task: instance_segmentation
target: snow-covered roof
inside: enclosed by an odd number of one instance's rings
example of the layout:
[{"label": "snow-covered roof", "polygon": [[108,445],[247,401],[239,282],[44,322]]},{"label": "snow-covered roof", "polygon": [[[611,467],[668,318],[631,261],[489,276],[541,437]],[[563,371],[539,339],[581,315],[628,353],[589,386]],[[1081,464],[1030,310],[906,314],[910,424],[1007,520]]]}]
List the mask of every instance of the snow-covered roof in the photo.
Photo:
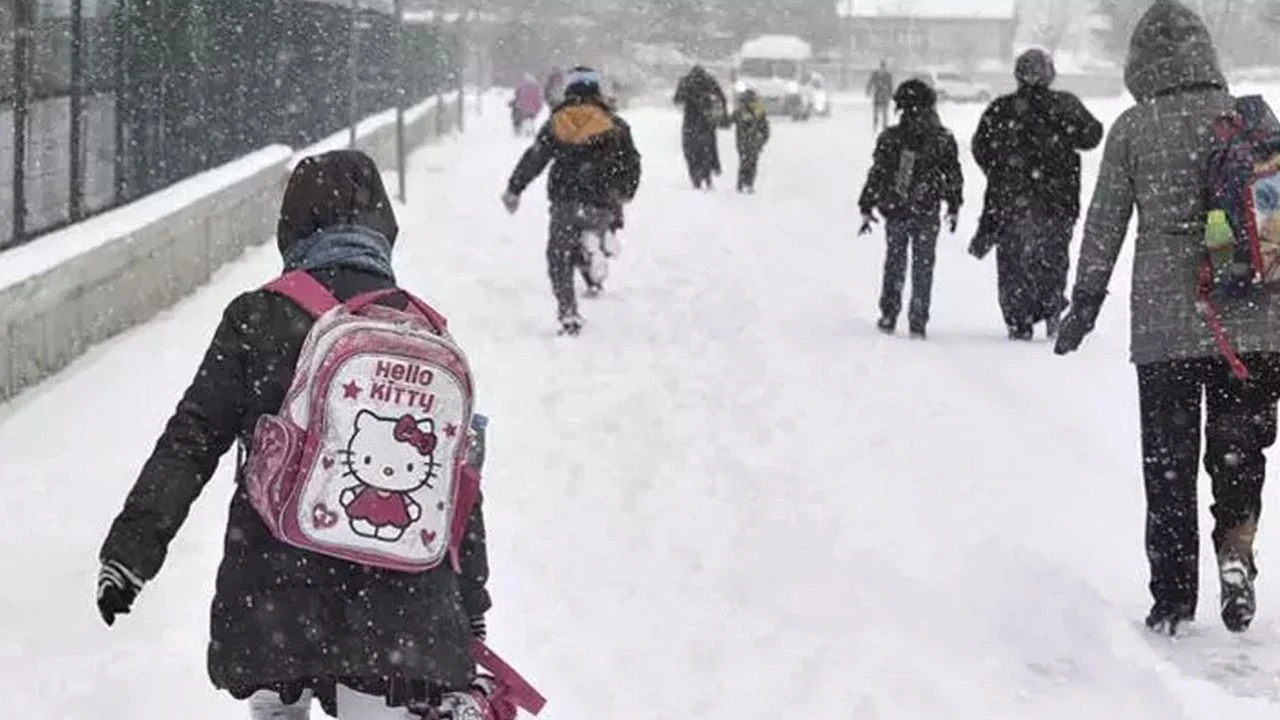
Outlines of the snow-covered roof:
[{"label": "snow-covered roof", "polygon": [[1016,15],[1016,0],[844,0],[843,4],[851,7],[853,17],[911,17],[929,19],[1013,19]]},{"label": "snow-covered roof", "polygon": [[745,58],[757,58],[807,60],[812,56],[812,45],[798,37],[781,35],[764,35],[749,40],[744,43],[738,55]]}]

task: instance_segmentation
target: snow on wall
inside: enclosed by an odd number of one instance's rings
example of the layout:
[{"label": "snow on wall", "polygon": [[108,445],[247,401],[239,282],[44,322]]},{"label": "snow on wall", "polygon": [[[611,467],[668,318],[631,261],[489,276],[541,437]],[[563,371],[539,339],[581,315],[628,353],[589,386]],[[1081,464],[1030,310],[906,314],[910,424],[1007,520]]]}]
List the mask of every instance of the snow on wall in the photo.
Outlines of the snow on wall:
[{"label": "snow on wall", "polygon": [[[346,131],[298,152],[284,145],[271,146],[181,182],[125,206],[0,254],[0,401],[68,365],[92,345],[145,321],[198,288],[221,266],[274,235],[280,194],[292,166],[303,156],[348,145]],[[452,130],[458,123],[458,94],[454,92],[405,111],[405,147],[411,149]],[[395,111],[367,118],[357,126],[357,146],[372,155],[384,171],[395,167]]]}]

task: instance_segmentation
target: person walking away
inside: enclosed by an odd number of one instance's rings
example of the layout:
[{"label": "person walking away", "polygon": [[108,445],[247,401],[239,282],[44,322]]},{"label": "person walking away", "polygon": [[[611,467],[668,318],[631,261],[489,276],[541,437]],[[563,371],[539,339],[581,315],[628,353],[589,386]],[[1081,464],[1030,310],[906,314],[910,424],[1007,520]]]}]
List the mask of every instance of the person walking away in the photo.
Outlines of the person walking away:
[{"label": "person walking away", "polygon": [[[413,310],[417,301],[397,287],[391,256],[399,229],[374,160],[353,149],[304,158],[294,170],[284,193],[276,237],[287,274],[272,285],[240,295],[227,306],[199,369],[156,444],[101,547],[97,607],[107,625],[128,612],[144,586],[156,576],[190,508],[233,443],[242,443],[211,611],[208,669],[213,685],[250,704],[254,718],[305,717],[312,697],[337,718],[399,718],[406,706],[424,703],[432,693],[461,701],[478,680],[470,644],[484,635],[484,616],[490,606],[483,512],[477,502],[468,513],[442,496],[445,511],[464,521],[464,533],[439,536],[455,548],[458,561],[412,573],[339,558],[279,540],[256,506],[260,497],[251,486],[255,468],[271,461],[255,440],[260,421],[283,412],[286,391],[313,365],[298,362],[320,306],[361,298],[389,309]],[[458,445],[430,433],[432,409],[382,406],[376,415],[368,410],[375,397],[356,388],[346,399],[364,409],[342,433],[354,433],[332,461],[351,450],[416,465],[425,450],[425,467],[446,477],[458,469],[445,449]],[[344,506],[317,504],[313,518],[336,531],[355,526],[357,507],[383,531],[417,532],[411,511],[427,491],[405,490],[421,479],[395,462],[376,478],[355,468],[349,475],[352,488],[401,480],[401,513],[372,513],[376,493],[352,492],[365,499]],[[400,420],[382,418],[394,409]]]},{"label": "person walking away", "polygon": [[1103,139],[1104,127],[1074,94],[1050,89],[1056,75],[1052,58],[1042,50],[1032,48],[1015,61],[1016,92],[995,100],[984,112],[971,144],[974,158],[988,180],[983,212],[970,252],[981,260],[994,246],[997,251],[998,297],[1010,339],[1032,340],[1036,323],[1045,322],[1048,337],[1056,335],[1061,314],[1068,304],[1065,295],[1070,262],[1070,245],[1080,213],[1081,173],[1081,152],[1096,148]]},{"label": "person walking away", "polygon": [[564,99],[565,73],[558,68],[553,68],[547,77],[543,87],[544,97],[544,101],[547,106],[553,108],[559,105]]},{"label": "person walking away", "polygon": [[894,81],[886,60],[881,60],[879,67],[870,74],[865,94],[872,98],[873,110],[873,133],[878,133],[889,125],[890,117],[889,107],[894,91]]},{"label": "person walking away", "polygon": [[[1212,131],[1215,121],[1235,108],[1208,29],[1196,14],[1180,2],[1158,0],[1142,15],[1131,36],[1124,81],[1138,103],[1124,112],[1110,129],[1086,222],[1071,304],[1054,347],[1058,355],[1074,352],[1094,327],[1136,206],[1138,219],[1131,294],[1131,359],[1137,369],[1143,470],[1146,499],[1146,544],[1153,604],[1145,622],[1154,631],[1175,634],[1197,615],[1199,552],[1197,493],[1203,407],[1204,465],[1212,481],[1213,544],[1217,558],[1221,620],[1229,630],[1245,631],[1256,613],[1254,545],[1260,515],[1267,451],[1277,439],[1277,399],[1280,395],[1280,296],[1268,290],[1218,304],[1218,320],[1247,368],[1246,380],[1235,376],[1198,306],[1197,278],[1206,255],[1201,247],[1210,193],[1205,183],[1207,160],[1219,145]],[[1272,115],[1265,124],[1267,134],[1280,128]]]},{"label": "person walking away", "polygon": [[[502,200],[509,213],[517,212],[523,191],[549,166],[548,196],[550,201],[550,230],[546,256],[550,281],[557,305],[557,315],[563,334],[578,335],[583,324],[578,308],[573,269],[590,263],[582,243],[585,234],[605,235],[622,229],[622,207],[636,196],[641,177],[641,157],[634,144],[629,125],[609,108],[602,95],[600,74],[589,68],[577,67],[566,77],[565,101],[554,110],[512,172]],[[602,276],[587,277],[589,289],[598,291]]]},{"label": "person walking away", "polygon": [[682,135],[682,146],[691,181],[696,189],[713,189],[712,177],[722,174],[716,130],[728,120],[726,96],[719,84],[711,74],[700,65],[695,67],[679,82],[674,98],[675,104],[683,106]]},{"label": "person walking away", "polygon": [[881,295],[879,329],[888,334],[894,333],[900,311],[906,275],[908,249],[911,253],[912,295],[908,314],[910,334],[913,338],[925,339],[929,320],[940,207],[945,202],[949,231],[955,233],[963,198],[963,180],[956,141],[952,133],[942,125],[936,111],[936,93],[923,81],[912,79],[901,84],[894,94],[894,102],[901,115],[900,122],[884,131],[878,139],[871,168],[859,201],[863,222],[860,234],[869,233],[877,211],[884,217],[887,246]]},{"label": "person walking away", "polygon": [[761,154],[770,137],[771,130],[764,103],[755,91],[748,89],[741,94],[738,105],[732,118],[736,129],[735,136],[739,157],[738,192],[754,193],[759,160]]},{"label": "person walking away", "polygon": [[532,74],[527,74],[522,82],[517,88],[511,104],[513,127],[514,131],[517,136],[524,134],[526,126],[535,121],[542,110],[543,104],[543,88]]}]

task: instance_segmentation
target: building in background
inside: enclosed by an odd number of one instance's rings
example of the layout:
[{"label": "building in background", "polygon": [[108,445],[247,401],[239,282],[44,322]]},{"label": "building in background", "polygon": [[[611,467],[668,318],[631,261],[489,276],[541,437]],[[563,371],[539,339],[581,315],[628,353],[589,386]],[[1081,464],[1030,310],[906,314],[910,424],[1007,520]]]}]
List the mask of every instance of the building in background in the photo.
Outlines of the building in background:
[{"label": "building in background", "polygon": [[950,66],[961,70],[974,71],[1008,66],[1012,62],[1018,19],[1016,0],[838,0],[837,7],[847,45],[844,50],[848,61],[855,66],[867,67],[887,58],[896,67]]}]

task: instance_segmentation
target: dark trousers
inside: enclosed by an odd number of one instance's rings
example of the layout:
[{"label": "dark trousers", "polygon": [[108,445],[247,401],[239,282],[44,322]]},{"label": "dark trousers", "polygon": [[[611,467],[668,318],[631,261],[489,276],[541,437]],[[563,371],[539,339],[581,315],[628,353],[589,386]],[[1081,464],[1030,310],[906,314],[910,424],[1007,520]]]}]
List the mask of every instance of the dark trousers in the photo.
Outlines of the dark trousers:
[{"label": "dark trousers", "polygon": [[1266,464],[1264,451],[1275,443],[1277,431],[1277,399],[1280,395],[1280,355],[1248,355],[1244,357],[1253,377],[1246,384],[1235,379],[1223,359],[1209,358],[1138,365],[1143,463],[1147,506],[1146,548],[1150,569],[1150,592],[1156,601],[1194,609],[1198,595],[1198,570],[1199,546],[1197,492],[1201,446],[1201,407],[1206,404],[1204,466],[1212,481],[1215,550],[1241,556],[1251,564],[1253,540],[1260,511]]},{"label": "dark trousers", "polygon": [[607,232],[616,221],[616,210],[571,204],[552,204],[550,214],[549,238],[546,253],[548,272],[560,319],[577,314],[578,309],[574,275],[575,268],[581,272],[584,282],[590,283],[588,272],[588,264],[581,237],[585,231]]},{"label": "dark trousers", "polygon": [[748,148],[739,148],[739,157],[738,188],[740,190],[754,187],[757,175],[760,151]]},{"label": "dark trousers", "polygon": [[887,244],[880,307],[882,317],[896,320],[901,310],[909,250],[911,255],[912,294],[908,314],[911,328],[924,329],[928,323],[937,243],[940,225],[936,215],[885,220]]},{"label": "dark trousers", "polygon": [[889,106],[888,101],[881,102],[877,99],[873,104],[873,132],[878,132],[888,127],[890,121]]},{"label": "dark trousers", "polygon": [[683,150],[691,181],[697,187],[710,184],[713,176],[721,174],[721,168],[718,147],[718,140],[715,127],[707,124],[686,124],[683,131]]},{"label": "dark trousers", "polygon": [[1070,263],[1069,253],[1074,223],[1054,218],[1027,217],[1010,225],[1002,232],[997,250],[998,287],[999,301],[1006,324],[1011,329],[1030,330],[1036,323],[1057,317],[1069,305],[1065,293]]}]

